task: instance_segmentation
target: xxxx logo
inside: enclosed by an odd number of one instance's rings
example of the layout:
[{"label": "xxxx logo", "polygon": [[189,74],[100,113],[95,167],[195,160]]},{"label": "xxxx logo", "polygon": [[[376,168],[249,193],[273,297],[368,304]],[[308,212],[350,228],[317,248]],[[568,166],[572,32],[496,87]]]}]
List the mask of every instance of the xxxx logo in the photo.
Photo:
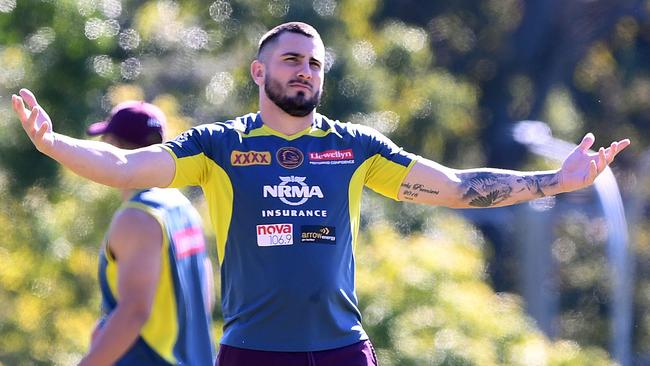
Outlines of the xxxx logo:
[{"label": "xxxx logo", "polygon": [[271,153],[267,151],[262,152],[254,151],[243,152],[235,150],[231,152],[231,166],[240,166],[263,165],[271,165]]}]

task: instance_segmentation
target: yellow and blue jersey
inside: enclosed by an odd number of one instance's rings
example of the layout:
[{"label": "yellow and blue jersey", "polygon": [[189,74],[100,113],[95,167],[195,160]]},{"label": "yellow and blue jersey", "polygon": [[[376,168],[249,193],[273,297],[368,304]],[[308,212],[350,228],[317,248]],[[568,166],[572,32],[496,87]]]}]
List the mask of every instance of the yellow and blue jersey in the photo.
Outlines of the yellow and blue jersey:
[{"label": "yellow and blue jersey", "polygon": [[[121,208],[134,208],[142,210],[153,216],[161,225],[163,236],[160,276],[150,316],[142,329],[137,341],[115,365],[120,366],[139,366],[172,365],[198,366],[211,365],[214,360],[214,345],[211,332],[211,317],[209,303],[210,292],[208,276],[213,276],[206,268],[205,263],[207,256],[200,217],[185,196],[175,189],[154,189],[140,191],[123,204]],[[102,309],[106,318],[116,306],[119,301],[119,294],[117,290],[117,263],[105,244],[100,252],[99,271],[99,278],[102,297]]]},{"label": "yellow and blue jersey", "polygon": [[354,255],[359,227],[362,188],[366,186],[395,200],[400,186],[416,158],[405,152],[375,130],[364,126],[334,121],[316,113],[314,125],[294,135],[287,136],[273,130],[263,123],[259,114],[248,114],[234,120],[195,127],[164,144],[175,159],[176,173],[170,186],[200,185],[209,203],[212,223],[216,231],[218,256],[221,267],[221,295],[224,324],[223,344],[241,348],[270,351],[301,352],[339,348],[368,338],[362,327],[355,290]]}]

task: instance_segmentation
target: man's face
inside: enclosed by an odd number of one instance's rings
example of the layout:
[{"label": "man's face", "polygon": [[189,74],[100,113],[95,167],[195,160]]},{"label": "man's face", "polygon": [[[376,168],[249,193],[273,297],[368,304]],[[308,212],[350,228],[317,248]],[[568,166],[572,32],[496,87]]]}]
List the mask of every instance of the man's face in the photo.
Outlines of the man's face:
[{"label": "man's face", "polygon": [[288,114],[297,117],[304,117],[314,110],[320,101],[324,72],[324,48],[320,39],[310,38],[297,33],[285,32],[272,44],[266,52],[265,59],[266,71],[264,83],[264,90],[269,99]]}]

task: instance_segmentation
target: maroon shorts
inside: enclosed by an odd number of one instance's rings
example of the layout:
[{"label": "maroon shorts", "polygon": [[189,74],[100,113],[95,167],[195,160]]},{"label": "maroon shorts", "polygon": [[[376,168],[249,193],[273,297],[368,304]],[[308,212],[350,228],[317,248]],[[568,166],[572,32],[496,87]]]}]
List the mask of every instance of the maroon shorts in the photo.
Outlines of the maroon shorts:
[{"label": "maroon shorts", "polygon": [[218,354],[215,366],[377,366],[378,364],[373,346],[369,340],[365,340],[351,345],[339,348],[327,350],[310,352],[277,352],[250,350],[233,347],[221,344]]}]

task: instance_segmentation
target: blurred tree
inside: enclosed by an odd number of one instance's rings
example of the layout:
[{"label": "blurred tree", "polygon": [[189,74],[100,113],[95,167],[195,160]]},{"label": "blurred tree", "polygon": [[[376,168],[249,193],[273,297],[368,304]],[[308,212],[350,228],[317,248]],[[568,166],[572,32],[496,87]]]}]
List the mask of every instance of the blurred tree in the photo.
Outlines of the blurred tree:
[{"label": "blurred tree", "polygon": [[[0,46],[0,58],[9,61],[3,64],[10,66],[0,72],[0,93],[7,95],[6,91],[16,92],[18,87],[28,87],[38,91],[39,101],[55,118],[57,130],[64,133],[79,134],[83,129],[87,116],[91,114],[87,99],[97,95],[110,84],[87,68],[88,56],[100,52],[105,47],[83,36],[85,19],[77,10],[77,2],[69,0],[55,2],[29,1],[15,2],[15,10],[0,12]],[[11,143],[0,145],[0,154],[4,157],[0,162],[1,166],[9,170],[12,177],[12,190],[20,194],[34,183],[47,187],[55,184],[56,164],[48,159],[42,159],[39,153],[30,147],[18,124],[12,123],[0,130],[0,138]],[[2,119],[6,121],[11,116],[5,115]],[[9,98],[3,100],[8,104]]]},{"label": "blurred tree", "polygon": [[483,238],[460,218],[442,209],[435,216],[436,225],[429,234],[400,237],[384,223],[375,224],[367,230],[363,242],[369,243],[358,251],[358,284],[361,309],[367,329],[373,338],[381,365],[612,365],[605,352],[593,347],[582,348],[576,342],[564,340],[548,341],[524,315],[520,300],[515,296],[503,293],[494,293],[485,283],[485,266],[482,251],[485,244]]},{"label": "blurred tree", "polygon": [[20,200],[11,196],[6,184],[0,184],[0,196],[4,203],[0,208],[0,220],[3,240],[0,244],[0,306],[3,310],[0,314],[0,362],[9,365],[72,365],[87,349],[93,324],[99,313],[99,302],[96,281],[97,264],[96,253],[102,238],[102,232],[108,225],[110,217],[105,214],[113,211],[119,199],[106,188],[69,176],[63,180],[62,188],[50,194],[37,187],[30,188]]}]

